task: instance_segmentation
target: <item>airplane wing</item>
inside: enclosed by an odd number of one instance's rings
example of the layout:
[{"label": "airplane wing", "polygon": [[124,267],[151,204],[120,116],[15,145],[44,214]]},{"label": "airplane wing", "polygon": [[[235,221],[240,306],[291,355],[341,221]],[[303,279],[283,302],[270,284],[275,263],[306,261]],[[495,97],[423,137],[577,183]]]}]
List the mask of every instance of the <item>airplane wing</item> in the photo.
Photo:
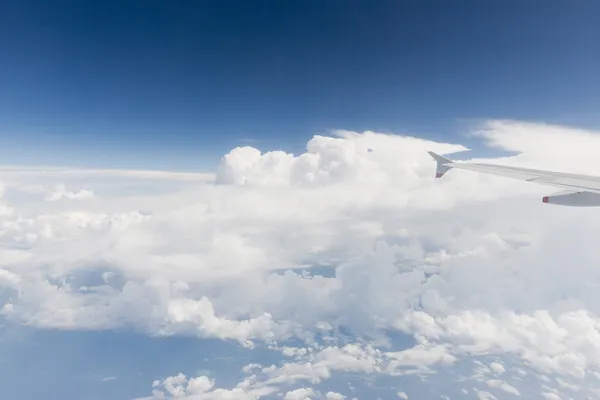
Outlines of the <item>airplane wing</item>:
[{"label": "airplane wing", "polygon": [[585,207],[596,206],[600,206],[600,177],[596,176],[573,174],[525,168],[482,163],[462,162],[453,161],[430,151],[429,153],[436,162],[436,178],[440,178],[451,169],[460,169],[500,176],[520,180],[561,188],[565,191],[552,195],[543,197],[542,202],[560,205]]}]

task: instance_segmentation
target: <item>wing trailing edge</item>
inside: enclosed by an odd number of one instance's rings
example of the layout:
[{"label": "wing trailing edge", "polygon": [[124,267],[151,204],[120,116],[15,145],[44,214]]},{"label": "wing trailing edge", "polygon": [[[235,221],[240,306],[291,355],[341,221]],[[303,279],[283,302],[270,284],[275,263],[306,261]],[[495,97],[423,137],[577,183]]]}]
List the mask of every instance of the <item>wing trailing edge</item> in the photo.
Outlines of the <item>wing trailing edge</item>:
[{"label": "wing trailing edge", "polygon": [[579,207],[600,207],[600,177],[596,176],[567,173],[527,168],[493,164],[466,162],[456,162],[430,151],[428,153],[436,161],[436,178],[441,178],[445,173],[454,168],[487,174],[561,188],[566,191],[543,197],[542,202],[550,204]]}]

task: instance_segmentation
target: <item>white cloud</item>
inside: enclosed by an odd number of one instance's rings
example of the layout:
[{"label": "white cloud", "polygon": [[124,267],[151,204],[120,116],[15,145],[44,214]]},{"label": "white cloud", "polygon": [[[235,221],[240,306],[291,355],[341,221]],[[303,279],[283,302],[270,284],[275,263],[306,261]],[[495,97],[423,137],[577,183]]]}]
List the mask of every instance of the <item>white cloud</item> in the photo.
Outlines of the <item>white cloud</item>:
[{"label": "white cloud", "polygon": [[579,391],[579,387],[578,386],[568,382],[563,379],[559,377],[557,377],[556,380],[559,385],[563,388],[568,389],[575,392]]},{"label": "white cloud", "polygon": [[496,362],[494,362],[490,364],[490,369],[493,371],[498,374],[502,374],[507,371],[506,370],[504,366],[500,363]]},{"label": "white cloud", "polygon": [[409,367],[426,367],[438,364],[446,365],[454,363],[456,359],[453,355],[449,354],[445,346],[435,346],[419,344],[411,348],[398,352],[389,352],[385,354],[392,359],[390,362],[389,368],[393,370]]},{"label": "white cloud", "polygon": [[175,399],[184,400],[254,400],[270,394],[274,392],[270,387],[260,387],[259,388],[249,387],[246,381],[240,382],[234,389],[229,389],[215,388],[215,381],[206,376],[199,376],[195,378],[189,378],[180,372],[178,375],[168,377],[161,381],[160,380],[154,381],[152,385],[154,389],[152,396],[137,400]]},{"label": "white cloud", "polygon": [[545,400],[562,400],[562,399],[558,394],[551,392],[543,392],[542,395]]},{"label": "white cloud", "polygon": [[491,379],[486,381],[486,384],[490,387],[494,388],[498,388],[506,392],[514,395],[519,396],[521,395],[518,389],[511,385],[501,380],[495,379]]},{"label": "white cloud", "polygon": [[91,190],[82,189],[76,192],[71,191],[67,191],[65,184],[57,184],[52,191],[47,194],[46,199],[48,201],[56,201],[60,200],[64,198],[72,200],[86,199],[94,196],[94,194]]},{"label": "white cloud", "polygon": [[311,400],[311,397],[315,396],[313,389],[309,388],[300,388],[292,391],[287,392],[284,397],[284,400]]},{"label": "white cloud", "polygon": [[[92,169],[50,166],[37,167],[10,165],[0,165],[0,174],[11,176],[17,175],[22,180],[26,177],[33,177],[38,178],[42,173],[46,178],[55,179],[63,179],[66,177],[79,177],[83,176],[87,180],[97,177],[126,177],[138,179],[163,180],[171,181],[176,180],[186,181],[213,182],[215,178],[214,173],[201,173],[179,172],[152,170],[129,170],[107,169]],[[35,185],[23,188],[33,189],[36,192],[43,191],[43,185]]]},{"label": "white cloud", "polygon": [[[233,339],[246,344],[251,339],[258,338],[267,341],[274,337],[277,330],[276,325],[269,314],[265,314],[261,316],[241,321],[220,318],[216,316],[211,302],[207,297],[203,297],[197,301],[185,298],[181,299],[170,299],[168,306],[168,317],[167,321],[171,323],[176,327],[183,325],[190,325],[190,329],[197,329],[199,334],[204,337],[214,337],[222,339]],[[179,330],[175,327],[174,331]]]},{"label": "white cloud", "polygon": [[[384,373],[389,359],[387,355],[369,345],[363,346],[356,344],[348,344],[342,347],[330,346],[314,352],[296,353],[302,355],[293,362],[284,362],[281,367],[272,366],[263,368],[262,372],[267,376],[266,384],[271,385],[291,384],[304,381],[316,384],[330,378],[334,371],[368,374]],[[290,351],[287,349],[283,349],[283,354]]]},{"label": "white cloud", "polygon": [[497,397],[495,396],[491,393],[486,391],[474,389],[475,393],[479,400],[497,400]]},{"label": "white cloud", "polygon": [[[41,174],[33,169],[0,168],[0,278],[2,315],[15,322],[41,328],[78,329],[108,329],[130,327],[154,335],[192,335],[238,341],[247,346],[298,339],[306,351],[286,349],[290,362],[263,373],[267,382],[325,382],[335,370],[374,375],[422,374],[449,367],[471,357],[486,355],[495,360],[481,382],[491,395],[526,393],[516,381],[518,363],[531,366],[530,375],[547,374],[558,386],[557,376],[571,386],[600,372],[600,302],[597,238],[600,216],[594,210],[555,207],[541,204],[541,196],[554,191],[550,188],[462,171],[452,171],[439,181],[433,178],[435,167],[426,150],[447,154],[466,149],[459,144],[439,143],[402,136],[340,131],[333,137],[314,136],[304,154],[264,153],[250,147],[236,148],[225,156],[214,175],[124,171],[56,170]],[[600,144],[600,133],[561,127],[510,121],[489,121],[476,135],[498,149],[520,152],[501,162],[562,170],[600,174],[595,150]],[[317,335],[338,336],[340,326],[358,336],[355,344],[314,346]],[[408,349],[385,348],[385,335],[390,332],[412,335],[417,343]],[[59,187],[49,203],[40,198],[39,188]],[[357,343],[377,338],[369,347]]]},{"label": "white cloud", "polygon": [[409,399],[408,395],[404,392],[400,392],[402,391],[398,392],[397,393],[398,398],[405,399],[403,400],[407,400]]},{"label": "white cloud", "polygon": [[580,159],[591,160],[595,155],[594,146],[598,146],[598,132],[572,127],[540,123],[504,120],[490,120],[479,127],[473,132],[475,136],[482,137],[487,145],[504,150],[522,153],[515,158],[519,162],[537,165],[543,164],[563,170],[578,171],[590,173],[590,169],[599,173],[600,168],[591,164],[587,165]]},{"label": "white cloud", "polygon": [[327,392],[325,396],[325,399],[328,400],[342,400],[346,399],[346,396],[336,392]]}]

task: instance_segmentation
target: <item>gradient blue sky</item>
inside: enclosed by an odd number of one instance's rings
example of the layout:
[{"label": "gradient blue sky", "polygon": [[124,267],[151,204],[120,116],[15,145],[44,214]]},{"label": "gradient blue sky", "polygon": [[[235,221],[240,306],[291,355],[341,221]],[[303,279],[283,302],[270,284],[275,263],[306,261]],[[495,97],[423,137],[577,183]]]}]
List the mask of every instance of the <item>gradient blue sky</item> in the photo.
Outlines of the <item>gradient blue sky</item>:
[{"label": "gradient blue sky", "polygon": [[[484,180],[477,188],[469,179],[430,189],[431,182],[414,183],[419,159],[406,151],[407,167],[385,157],[343,159],[352,140],[322,151],[321,164],[310,172],[325,179],[322,191],[310,192],[318,205],[304,214],[293,208],[306,202],[292,184],[289,191],[203,186],[196,182],[86,174],[30,174],[15,170],[0,175],[0,245],[0,312],[9,300],[18,307],[13,320],[0,315],[0,383],[4,397],[13,399],[128,400],[152,394],[152,381],[180,374],[215,377],[218,387],[231,388],[243,379],[242,367],[250,363],[279,366],[290,360],[260,341],[252,351],[231,340],[199,339],[204,327],[194,330],[197,315],[189,311],[190,328],[170,337],[155,337],[159,326],[173,324],[164,308],[176,300],[212,296],[220,318],[239,317],[237,307],[275,312],[275,320],[311,320],[313,314],[339,324],[335,345],[370,341],[370,327],[406,304],[429,311],[437,306],[437,297],[417,294],[426,287],[440,290],[443,302],[454,295],[467,313],[490,305],[509,309],[516,302],[528,312],[550,309],[570,295],[597,311],[598,291],[586,284],[597,280],[596,236],[600,222],[592,213],[576,220],[564,211],[541,209],[539,199],[516,212],[507,202],[502,184]],[[86,167],[213,171],[220,158],[237,145],[302,153],[310,137],[337,129],[405,133],[438,141],[457,142],[484,152],[479,143],[462,136],[475,122],[492,118],[537,121],[600,129],[600,1],[445,1],[266,0],[260,1],[0,0],[0,164],[82,166]],[[401,389],[413,399],[476,399],[474,388],[490,390],[503,400],[501,389],[470,379],[480,362],[502,361],[507,367],[506,379],[518,387],[524,398],[538,398],[546,382],[533,372],[522,380],[515,373],[523,361],[502,350],[463,358],[450,365],[437,362],[430,378],[337,371],[321,384],[302,381],[281,388],[308,386],[364,399],[390,399]],[[328,297],[326,286],[294,278],[291,272],[263,295],[255,284],[280,267],[313,258],[321,265],[300,272],[335,278],[341,294]],[[415,268],[430,254],[459,255],[465,264],[449,264],[456,274],[421,281]],[[256,177],[275,183],[287,166],[273,157],[257,170]],[[400,351],[414,347],[414,335],[384,332],[391,345],[385,351]],[[403,269],[366,251],[381,241],[391,244]],[[95,198],[46,201],[60,183],[71,195],[88,188]],[[576,357],[600,364],[600,349],[595,345],[567,348]],[[193,277],[189,298],[152,286],[155,281],[168,286]],[[284,261],[247,271],[243,259],[257,254]],[[238,268],[245,284],[222,282],[210,270]],[[92,329],[79,315],[100,315],[108,303],[116,311]],[[560,340],[539,332],[534,348],[551,347]],[[78,296],[84,285],[94,295],[96,282],[107,297]],[[364,164],[374,183],[365,186],[356,174]],[[428,209],[436,197],[460,208]],[[115,271],[114,281],[97,283],[101,272]],[[478,201],[460,204],[455,189]],[[154,252],[174,258],[168,264],[153,260]],[[352,268],[342,268],[359,255],[367,261]],[[565,147],[566,133],[546,148]],[[13,288],[4,267],[21,279]],[[243,176],[244,156],[232,160]],[[480,194],[500,199],[486,207]],[[155,218],[146,224],[135,222],[141,214]],[[290,206],[279,213],[266,209],[278,204]],[[295,338],[278,344],[302,346]],[[202,273],[207,289],[194,281]],[[317,336],[318,344],[329,345],[331,340]],[[65,322],[71,310],[80,319]],[[111,260],[113,246],[123,253]],[[477,258],[482,247],[490,257]],[[411,146],[400,139],[392,145]]]},{"label": "gradient blue sky", "polygon": [[211,170],[221,156],[233,147],[250,143],[264,150],[274,149],[301,152],[310,136],[333,129],[374,130],[409,133],[430,138],[453,137],[470,123],[483,118],[510,118],[534,120],[600,128],[600,54],[598,48],[600,3],[592,1],[498,2],[466,1],[250,1],[51,1],[8,0],[0,3],[0,152],[3,163],[81,165],[85,166]]}]

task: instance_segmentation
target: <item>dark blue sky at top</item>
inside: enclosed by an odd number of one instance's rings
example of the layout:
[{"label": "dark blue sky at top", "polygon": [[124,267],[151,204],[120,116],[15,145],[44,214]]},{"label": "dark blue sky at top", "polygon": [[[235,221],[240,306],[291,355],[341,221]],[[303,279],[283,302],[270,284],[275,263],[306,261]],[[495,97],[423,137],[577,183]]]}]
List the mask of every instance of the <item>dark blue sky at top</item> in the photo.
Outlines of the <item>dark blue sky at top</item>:
[{"label": "dark blue sky at top", "polygon": [[0,3],[0,155],[2,163],[21,163],[181,169],[211,169],[221,156],[234,146],[251,144],[264,150],[279,149],[300,153],[311,136],[331,129],[376,130],[413,134],[430,138],[456,140],[468,123],[485,118],[515,118],[600,128],[600,3],[592,1],[356,1],[352,0],[134,1],[51,1],[5,0]]}]

